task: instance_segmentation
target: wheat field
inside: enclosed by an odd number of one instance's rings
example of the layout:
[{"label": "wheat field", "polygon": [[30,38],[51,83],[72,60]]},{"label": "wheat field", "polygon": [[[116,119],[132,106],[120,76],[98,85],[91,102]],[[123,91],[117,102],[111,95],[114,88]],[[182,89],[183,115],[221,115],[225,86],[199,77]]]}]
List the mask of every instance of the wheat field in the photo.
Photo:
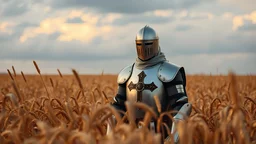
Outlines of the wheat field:
[{"label": "wheat field", "polygon": [[[128,111],[122,119],[118,112],[109,105],[117,91],[116,75],[80,75],[73,69],[73,75],[62,75],[60,70],[56,70],[56,75],[43,75],[34,61],[38,75],[27,75],[22,72],[17,72],[14,67],[8,70],[8,74],[0,75],[0,86],[1,90],[0,99],[0,144],[19,144],[21,143],[30,144],[117,144],[121,143],[128,144],[142,143],[149,144],[160,144],[162,136],[158,133],[152,133],[146,128],[151,118],[157,119],[158,125],[158,131],[167,125],[162,120],[163,116],[168,116],[172,120],[171,114],[166,112],[158,115],[153,112],[151,108],[140,103],[136,104],[126,103]],[[194,106],[190,117],[178,124],[178,132],[180,136],[180,144],[199,144],[203,143],[208,144],[243,144],[256,143],[256,76],[251,75],[239,76],[232,73],[228,75],[187,75],[187,86],[186,88],[190,103]],[[146,111],[146,115],[144,119],[141,123],[143,127],[138,129],[133,121],[134,107],[139,107]],[[110,134],[106,136],[106,131],[107,119],[113,115],[116,115],[117,123]],[[124,121],[130,121],[126,124]],[[174,143],[171,141],[165,143]]]}]

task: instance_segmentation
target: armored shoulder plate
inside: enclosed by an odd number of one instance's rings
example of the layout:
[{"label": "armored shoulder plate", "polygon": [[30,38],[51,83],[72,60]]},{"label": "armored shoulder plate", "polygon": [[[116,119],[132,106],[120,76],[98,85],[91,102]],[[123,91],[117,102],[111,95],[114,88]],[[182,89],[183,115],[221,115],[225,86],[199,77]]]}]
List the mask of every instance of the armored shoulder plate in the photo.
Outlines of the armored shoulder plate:
[{"label": "armored shoulder plate", "polygon": [[177,73],[181,70],[183,78],[185,81],[184,77],[185,79],[184,75],[185,76],[184,68],[177,65],[166,62],[165,62],[159,67],[158,74],[158,78],[163,82],[170,82],[176,77]]},{"label": "armored shoulder plate", "polygon": [[118,76],[117,81],[118,84],[124,84],[130,77],[131,76],[134,64],[130,65],[122,69]]}]

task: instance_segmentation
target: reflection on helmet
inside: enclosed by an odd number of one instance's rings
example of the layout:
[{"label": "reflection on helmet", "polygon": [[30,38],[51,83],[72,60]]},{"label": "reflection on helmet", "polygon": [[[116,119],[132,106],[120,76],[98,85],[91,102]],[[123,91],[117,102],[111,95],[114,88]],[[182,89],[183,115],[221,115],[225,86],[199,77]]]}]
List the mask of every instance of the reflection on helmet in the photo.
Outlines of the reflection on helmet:
[{"label": "reflection on helmet", "polygon": [[159,39],[157,33],[156,34],[155,30],[148,26],[145,26],[137,33],[135,43],[136,41],[136,46],[138,58],[144,61],[148,60],[152,58],[156,55],[158,54],[159,48]]}]

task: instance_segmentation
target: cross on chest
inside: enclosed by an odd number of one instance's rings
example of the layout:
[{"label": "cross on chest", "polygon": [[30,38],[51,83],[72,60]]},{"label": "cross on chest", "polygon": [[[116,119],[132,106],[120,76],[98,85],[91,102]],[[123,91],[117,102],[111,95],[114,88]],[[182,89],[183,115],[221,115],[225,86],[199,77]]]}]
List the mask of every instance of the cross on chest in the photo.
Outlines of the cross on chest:
[{"label": "cross on chest", "polygon": [[143,70],[142,72],[138,74],[139,80],[137,84],[135,84],[131,81],[129,85],[128,86],[128,87],[130,91],[134,89],[136,89],[137,93],[137,102],[141,102],[142,100],[142,91],[145,90],[150,90],[152,93],[157,87],[154,83],[154,82],[149,83],[151,84],[144,84],[144,80],[146,76],[145,72]]}]

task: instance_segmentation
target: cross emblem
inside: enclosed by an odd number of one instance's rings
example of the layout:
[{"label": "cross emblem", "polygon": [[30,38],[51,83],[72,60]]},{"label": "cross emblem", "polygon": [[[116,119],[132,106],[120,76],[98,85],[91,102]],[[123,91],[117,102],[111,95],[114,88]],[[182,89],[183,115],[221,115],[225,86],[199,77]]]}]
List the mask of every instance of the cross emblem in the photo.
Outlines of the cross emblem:
[{"label": "cross emblem", "polygon": [[131,81],[129,85],[128,86],[128,87],[130,91],[134,89],[138,90],[137,91],[137,102],[141,102],[142,100],[142,91],[145,90],[150,90],[151,92],[155,90],[157,87],[154,83],[153,81],[151,84],[144,84],[144,79],[146,76],[146,75],[143,70],[139,75],[138,73],[139,80],[137,84],[135,84]]}]

